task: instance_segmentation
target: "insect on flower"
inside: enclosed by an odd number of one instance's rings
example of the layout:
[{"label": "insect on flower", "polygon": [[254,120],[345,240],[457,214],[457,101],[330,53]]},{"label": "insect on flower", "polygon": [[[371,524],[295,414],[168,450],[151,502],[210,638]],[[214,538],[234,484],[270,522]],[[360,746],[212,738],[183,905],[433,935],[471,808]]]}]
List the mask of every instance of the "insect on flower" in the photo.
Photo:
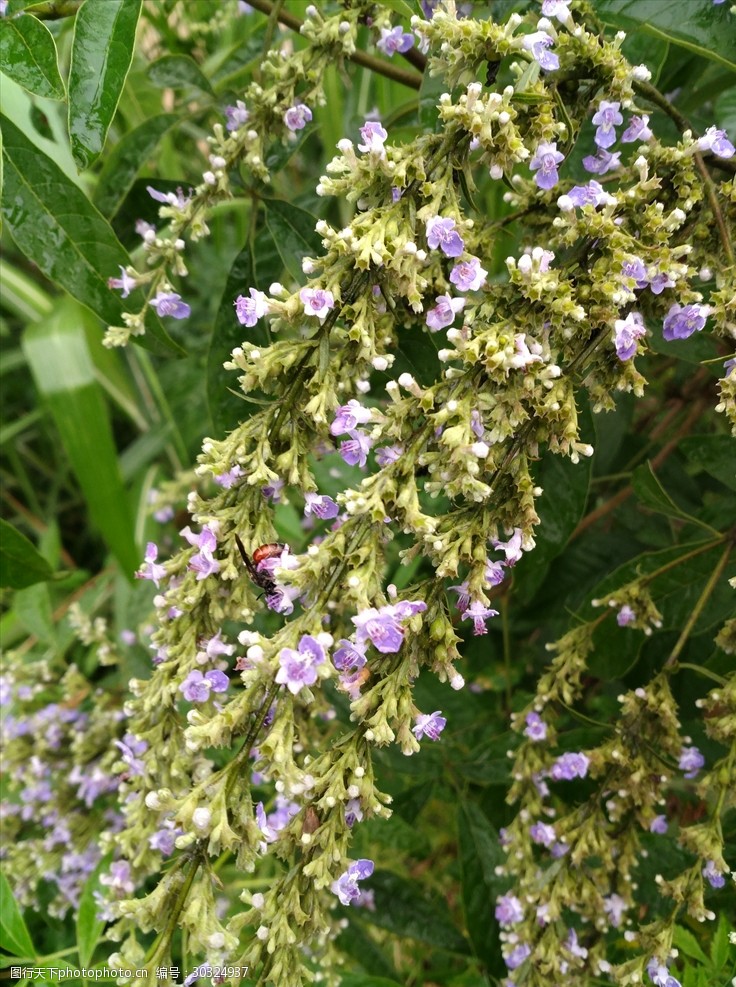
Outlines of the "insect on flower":
[{"label": "insect on flower", "polygon": [[234,537],[240,553],[252,581],[268,596],[277,592],[277,586],[270,572],[259,569],[261,563],[282,553],[285,546],[279,543],[272,543],[260,546],[254,551],[252,561],[249,556],[237,532]]}]

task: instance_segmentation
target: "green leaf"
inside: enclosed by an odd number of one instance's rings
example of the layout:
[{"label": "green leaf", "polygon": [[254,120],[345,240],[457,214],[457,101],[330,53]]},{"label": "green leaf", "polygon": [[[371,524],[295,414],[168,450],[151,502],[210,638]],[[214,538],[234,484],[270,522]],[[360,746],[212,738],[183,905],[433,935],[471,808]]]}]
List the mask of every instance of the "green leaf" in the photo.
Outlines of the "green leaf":
[{"label": "green leaf", "polygon": [[735,69],[733,34],[729,5],[715,6],[711,3],[695,3],[690,0],[669,0],[665,3],[660,0],[598,0],[595,7],[596,13],[604,22],[617,27],[629,28],[634,27]]},{"label": "green leaf", "polygon": [[209,81],[193,58],[182,54],[169,54],[160,58],[149,66],[147,70],[147,76],[153,85],[160,88],[171,88],[175,89],[190,86],[214,96],[212,87]]},{"label": "green leaf", "polygon": [[131,577],[139,562],[127,497],[121,478],[107,408],[95,378],[95,371],[86,342],[84,321],[90,318],[89,314],[70,299],[63,299],[49,318],[25,331],[23,347],[37,387],[53,417],[67,457],[87,503],[91,518],[127,575]]},{"label": "green leaf", "polygon": [[302,259],[306,256],[313,256],[322,252],[321,238],[315,231],[316,218],[310,213],[284,200],[276,199],[263,199],[266,210],[266,222],[287,271],[299,282],[303,280]]},{"label": "green leaf", "polygon": [[161,138],[179,119],[176,114],[161,114],[146,121],[121,139],[106,158],[93,198],[95,206],[106,216],[113,216],[118,210],[132,187],[138,172],[151,156]]},{"label": "green leaf", "polygon": [[709,961],[693,934],[682,926],[676,925],[673,931],[673,945],[677,947],[680,952],[707,965]]},{"label": "green leaf", "polygon": [[[94,312],[108,325],[121,325],[123,307],[119,296],[108,288],[107,278],[118,275],[120,266],[126,266],[129,261],[127,253],[104,218],[90,202],[82,190],[65,176],[62,170],[5,117],[0,116],[4,135],[3,156],[5,167],[5,187],[2,205],[3,214],[17,246],[43,273]],[[181,349],[167,334],[153,313],[149,323],[150,335],[139,337],[141,344],[153,349],[163,349],[180,353]]]},{"label": "green leaf", "polygon": [[403,938],[413,939],[436,948],[467,955],[469,951],[467,942],[453,923],[446,903],[443,899],[428,895],[414,882],[387,871],[380,871],[373,874],[366,886],[375,892],[376,911],[364,913],[366,921],[385,929]]},{"label": "green leaf", "polygon": [[25,923],[23,916],[15,899],[11,888],[4,874],[0,870],[0,947],[15,956],[33,957],[36,951]]},{"label": "green leaf", "polygon": [[704,471],[723,483],[732,490],[736,490],[736,467],[734,463],[736,456],[736,443],[732,437],[725,435],[688,436],[678,443],[678,450],[683,453],[689,464],[698,472]]},{"label": "green leaf", "polygon": [[6,521],[0,519],[0,586],[20,589],[49,579],[53,573],[46,559],[36,549],[32,542]]},{"label": "green leaf", "polygon": [[470,801],[462,801],[458,807],[458,842],[462,882],[462,893],[467,930],[476,954],[484,963],[490,972],[500,974],[504,969],[498,938],[498,924],[494,916],[495,899],[500,889],[499,880],[493,870],[503,862],[505,856],[500,845],[498,833],[477,804]]},{"label": "green leaf", "polygon": [[648,461],[634,470],[632,477],[632,487],[639,501],[648,508],[663,515],[680,519],[690,519],[688,515],[670,498],[652,469],[651,465]]},{"label": "green leaf", "polygon": [[0,17],[0,62],[3,72],[32,94],[42,97],[58,100],[65,98],[65,88],[58,69],[56,46],[52,35],[45,25],[32,15],[22,14],[16,18]]},{"label": "green leaf", "polygon": [[97,158],[103,149],[108,131],[118,105],[133,56],[137,26],[142,0],[108,0],[104,3],[86,0],[76,14],[69,80],[69,131],[74,158],[81,170],[88,168]]},{"label": "green leaf", "polygon": [[47,583],[38,583],[20,590],[16,593],[13,600],[13,608],[17,616],[28,632],[44,643],[53,643],[56,637],[49,591]]},{"label": "green leaf", "polygon": [[100,876],[108,870],[112,857],[111,853],[102,859],[85,884],[80,900],[76,921],[77,944],[80,966],[89,967],[95,948],[106,922],[98,918],[99,905],[94,896],[95,892],[100,890]]},{"label": "green leaf", "polygon": [[[379,946],[364,929],[361,923],[353,915],[347,927],[341,931],[337,941],[337,945],[340,951],[355,960],[358,965],[366,974],[358,976],[383,977],[393,977],[395,972],[391,964]],[[342,978],[343,987],[346,979]]]},{"label": "green leaf", "polygon": [[282,262],[270,230],[264,228],[257,233],[253,245],[246,244],[233,262],[216,316],[207,361],[207,394],[211,417],[218,433],[229,431],[252,413],[253,407],[227,389],[238,390],[237,374],[223,370],[223,363],[228,360],[233,349],[245,341],[256,346],[267,346],[270,340],[265,320],[260,320],[253,328],[246,328],[237,321],[234,306],[235,299],[241,294],[249,297],[248,289],[252,287],[267,291],[270,284],[277,280],[282,270]]},{"label": "green leaf", "polygon": [[712,941],[710,953],[712,963],[717,971],[721,970],[725,965],[728,959],[729,951],[729,924],[725,912],[721,912],[717,929]]}]

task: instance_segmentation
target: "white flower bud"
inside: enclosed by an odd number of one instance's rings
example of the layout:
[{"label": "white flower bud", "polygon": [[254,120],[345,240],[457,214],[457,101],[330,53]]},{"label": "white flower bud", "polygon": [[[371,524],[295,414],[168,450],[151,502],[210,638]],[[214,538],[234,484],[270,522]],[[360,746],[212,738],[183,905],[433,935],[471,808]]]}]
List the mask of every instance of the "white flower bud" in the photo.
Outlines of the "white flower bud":
[{"label": "white flower bud", "polygon": [[203,833],[208,831],[211,824],[211,811],[205,807],[200,807],[195,809],[192,815],[192,823],[196,830]]},{"label": "white flower bud", "polygon": [[162,808],[161,802],[158,793],[153,791],[146,794],[145,799],[145,803],[148,808],[152,810],[157,811]]},{"label": "white flower bud", "polygon": [[262,925],[256,930],[256,937],[262,941],[266,941],[269,937],[269,930],[266,926]]}]

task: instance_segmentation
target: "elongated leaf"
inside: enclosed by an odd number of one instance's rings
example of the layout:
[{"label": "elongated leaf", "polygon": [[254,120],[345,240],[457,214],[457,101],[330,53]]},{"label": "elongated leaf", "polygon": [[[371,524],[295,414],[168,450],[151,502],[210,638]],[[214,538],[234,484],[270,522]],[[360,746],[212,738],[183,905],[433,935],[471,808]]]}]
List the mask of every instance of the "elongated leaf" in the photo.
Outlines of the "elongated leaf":
[{"label": "elongated leaf", "polygon": [[67,457],[79,483],[93,521],[126,574],[131,576],[139,561],[126,492],[121,481],[116,452],[106,406],[95,378],[95,371],[86,342],[83,320],[91,317],[72,300],[63,300],[49,318],[27,330],[23,340],[24,351],[38,388],[54,419]]},{"label": "elongated leaf", "polygon": [[496,866],[503,862],[504,856],[497,832],[476,802],[464,801],[458,807],[459,850],[462,878],[462,892],[467,929],[476,953],[491,972],[499,973],[504,969],[498,939],[498,924],[494,915],[495,898],[500,890],[499,880],[494,871]]},{"label": "elongated leaf", "polygon": [[[99,316],[106,324],[121,325],[123,308],[120,297],[107,286],[107,278],[118,275],[120,266],[128,265],[129,257],[106,220],[89,201],[84,193],[7,118],[0,116],[4,134],[3,157],[5,168],[5,187],[2,208],[7,224],[17,245],[46,275]],[[141,344],[153,349],[181,352],[180,347],[167,335],[155,313],[148,322],[149,334],[139,337]]]},{"label": "elongated leaf", "polygon": [[35,949],[21,912],[15,899],[11,888],[4,874],[0,870],[0,946],[8,952],[16,956],[31,957],[35,955]]},{"label": "elongated leaf", "polygon": [[304,210],[283,200],[275,199],[265,199],[264,203],[266,207],[266,222],[286,268],[293,277],[299,281],[303,279],[302,260],[305,256],[312,256],[321,252],[321,238],[315,231],[316,217]]},{"label": "elongated leaf", "polygon": [[81,170],[90,166],[98,157],[104,146],[108,130],[114,116],[132,60],[141,0],[107,0],[103,3],[86,0],[76,14],[69,81],[69,131],[74,158]]},{"label": "elongated leaf", "polygon": [[223,363],[228,360],[233,349],[246,340],[256,346],[268,346],[268,333],[264,319],[251,328],[246,328],[237,321],[234,306],[235,299],[241,294],[249,297],[249,287],[265,290],[279,277],[282,269],[282,262],[270,231],[263,228],[255,237],[253,248],[248,243],[234,260],[216,317],[207,360],[207,394],[212,420],[218,432],[229,431],[252,412],[253,407],[228,391],[238,389],[237,374],[223,370]]},{"label": "elongated leaf", "polygon": [[728,5],[715,6],[711,3],[695,3],[690,0],[668,0],[664,3],[659,0],[597,0],[595,13],[605,22],[618,27],[635,27],[660,38],[736,69],[734,54],[733,30]]},{"label": "elongated leaf", "polygon": [[179,118],[174,114],[162,114],[148,120],[122,138],[106,158],[93,199],[95,206],[106,216],[111,217],[117,212],[131,188],[138,172],[151,155],[163,135]]},{"label": "elongated leaf", "polygon": [[55,632],[52,613],[51,601],[47,585],[43,583],[38,583],[16,592],[13,602],[13,608],[28,632],[43,642],[52,643],[55,638]]},{"label": "elongated leaf", "polygon": [[725,435],[703,435],[685,437],[678,447],[685,456],[691,466],[698,471],[704,471],[717,479],[731,489],[736,491],[736,443],[732,437]]},{"label": "elongated leaf", "polygon": [[164,56],[151,64],[146,71],[149,79],[156,87],[176,89],[191,86],[209,94],[213,94],[212,86],[209,81],[193,58],[182,54],[171,54]]},{"label": "elongated leaf", "polygon": [[684,518],[688,516],[672,499],[663,487],[651,468],[651,464],[647,462],[636,469],[632,477],[632,486],[639,501],[648,508],[669,517]]},{"label": "elongated leaf", "polygon": [[0,18],[0,61],[6,74],[29,92],[35,95],[57,100],[64,99],[65,89],[58,68],[56,46],[53,37],[44,24],[30,14],[23,14],[14,18]]},{"label": "elongated leaf", "polygon": [[707,965],[709,961],[694,935],[688,930],[681,926],[675,925],[673,932],[673,944],[678,948],[680,952],[702,963]]},{"label": "elongated leaf", "polygon": [[0,586],[20,589],[51,578],[52,573],[51,568],[29,539],[7,522],[0,518]]},{"label": "elongated leaf", "polygon": [[93,894],[100,889],[100,875],[107,872],[112,858],[109,854],[100,862],[85,884],[80,900],[76,923],[78,955],[81,967],[89,967],[97,942],[106,923],[97,917],[99,906]]}]

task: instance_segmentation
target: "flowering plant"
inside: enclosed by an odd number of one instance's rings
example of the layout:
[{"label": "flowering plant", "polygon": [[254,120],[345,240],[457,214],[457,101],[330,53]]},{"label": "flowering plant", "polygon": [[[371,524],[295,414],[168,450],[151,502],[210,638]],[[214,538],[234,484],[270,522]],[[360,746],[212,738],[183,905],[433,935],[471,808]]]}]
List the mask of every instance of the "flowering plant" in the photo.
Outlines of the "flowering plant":
[{"label": "flowering plant", "polygon": [[[733,902],[736,709],[732,436],[736,426],[734,203],[731,54],[720,37],[732,13],[704,0],[697,67],[684,80],[683,29],[670,9],[656,27],[668,41],[647,41],[643,12],[627,37],[612,3],[544,0],[510,14],[503,4],[329,2],[299,11],[268,1],[152,5],[38,4],[8,2],[0,26],[14,78],[38,99],[68,98],[70,153],[89,177],[91,198],[68,171],[58,134],[53,155],[19,127],[24,95],[5,122],[6,224],[15,247],[12,316],[38,315],[24,336],[23,356],[63,443],[79,491],[115,562],[109,568],[89,549],[90,579],[47,538],[39,550],[7,524],[6,579],[19,625],[2,682],[8,746],[6,893],[27,909],[76,918],[77,944],[52,943],[123,983],[140,972],[162,984],[406,983],[694,987],[733,975],[725,945]],[[6,955],[48,966],[56,954],[13,904]],[[44,294],[22,267],[22,253],[76,301]],[[83,67],[93,57],[103,85],[91,93]],[[133,427],[141,432],[118,459],[115,443]],[[35,487],[17,459],[21,492]],[[114,404],[115,433],[98,379]],[[51,580],[60,560],[71,575]]]}]

